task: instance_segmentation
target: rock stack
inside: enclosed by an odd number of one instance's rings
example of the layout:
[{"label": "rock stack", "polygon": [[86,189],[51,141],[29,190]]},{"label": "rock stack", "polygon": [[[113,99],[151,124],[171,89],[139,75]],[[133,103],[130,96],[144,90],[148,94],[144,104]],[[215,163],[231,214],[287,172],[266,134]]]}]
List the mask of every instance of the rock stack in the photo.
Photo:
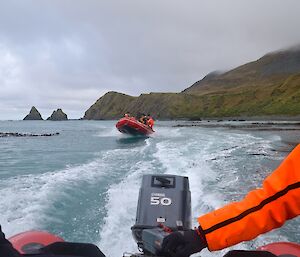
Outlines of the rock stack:
[{"label": "rock stack", "polygon": [[31,109],[29,114],[27,115],[26,116],[23,120],[43,120],[43,119],[41,115],[37,109],[33,106]]},{"label": "rock stack", "polygon": [[55,112],[54,110],[51,116],[46,119],[48,120],[55,121],[59,121],[68,120],[68,118],[66,114],[61,110],[63,109],[57,109]]}]

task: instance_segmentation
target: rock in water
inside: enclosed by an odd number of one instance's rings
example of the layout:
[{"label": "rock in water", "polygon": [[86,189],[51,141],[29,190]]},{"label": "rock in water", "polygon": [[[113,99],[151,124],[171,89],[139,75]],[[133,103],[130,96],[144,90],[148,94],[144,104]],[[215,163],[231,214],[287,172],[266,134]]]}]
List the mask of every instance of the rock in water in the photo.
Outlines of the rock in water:
[{"label": "rock in water", "polygon": [[10,132],[0,132],[0,138],[3,137],[47,137],[52,136],[59,135],[59,132],[53,133],[36,134],[26,133]]},{"label": "rock in water", "polygon": [[47,118],[47,120],[56,121],[68,120],[68,118],[66,114],[61,110],[63,109],[57,109],[55,112],[54,110],[51,116]]},{"label": "rock in water", "polygon": [[33,106],[30,111],[30,113],[22,120],[43,120],[42,116],[41,115],[37,109]]}]

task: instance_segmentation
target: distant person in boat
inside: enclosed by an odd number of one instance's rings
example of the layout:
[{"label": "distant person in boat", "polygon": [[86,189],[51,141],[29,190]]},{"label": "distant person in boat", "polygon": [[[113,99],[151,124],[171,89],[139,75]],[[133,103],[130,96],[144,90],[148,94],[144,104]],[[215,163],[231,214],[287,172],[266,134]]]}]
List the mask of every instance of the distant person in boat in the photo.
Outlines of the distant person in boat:
[{"label": "distant person in boat", "polygon": [[124,117],[129,118],[131,117],[130,113],[128,112],[124,114]]},{"label": "distant person in boat", "polygon": [[[192,230],[186,231],[182,234],[179,232],[174,232],[165,238],[162,245],[162,252],[173,257],[187,257],[202,250],[207,247],[211,251],[217,251],[239,243],[253,239],[259,235],[282,226],[286,221],[300,215],[300,143],[286,158],[276,170],[264,180],[262,187],[249,192],[244,199],[239,202],[234,202],[202,216],[198,217],[199,227]],[[246,254],[238,255],[240,251],[233,251],[226,254],[226,257],[231,256],[250,256]]]},{"label": "distant person in boat", "polygon": [[150,114],[148,114],[147,117],[147,124],[152,130],[154,125],[154,120]]},{"label": "distant person in boat", "polygon": [[139,122],[144,123],[142,124],[147,124],[147,118],[145,114],[142,114],[140,118],[139,117]]}]

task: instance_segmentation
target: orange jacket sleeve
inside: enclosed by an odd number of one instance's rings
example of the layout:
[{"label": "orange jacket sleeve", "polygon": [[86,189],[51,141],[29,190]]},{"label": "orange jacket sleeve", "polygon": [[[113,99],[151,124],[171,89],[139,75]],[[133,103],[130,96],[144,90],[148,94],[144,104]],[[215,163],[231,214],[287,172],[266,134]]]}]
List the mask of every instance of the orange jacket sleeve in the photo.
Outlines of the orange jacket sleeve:
[{"label": "orange jacket sleeve", "polygon": [[294,217],[300,214],[300,143],[287,157],[273,173],[264,180],[263,187],[249,192],[243,200],[239,202],[234,202],[212,212],[197,218],[202,228],[207,241],[209,250],[213,251],[222,249],[234,245],[243,241],[251,240],[261,234],[283,225],[285,221]]}]

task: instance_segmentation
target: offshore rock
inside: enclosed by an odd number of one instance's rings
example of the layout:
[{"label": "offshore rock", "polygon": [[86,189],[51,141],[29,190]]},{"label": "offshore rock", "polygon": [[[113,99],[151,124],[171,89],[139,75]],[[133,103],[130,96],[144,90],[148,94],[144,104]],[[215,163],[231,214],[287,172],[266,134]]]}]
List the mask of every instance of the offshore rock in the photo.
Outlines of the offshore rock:
[{"label": "offshore rock", "polygon": [[23,120],[43,120],[43,119],[41,115],[37,109],[33,106],[31,109],[29,114],[27,115],[26,116]]},{"label": "offshore rock", "polygon": [[66,114],[61,110],[63,109],[57,109],[55,112],[54,110],[51,116],[46,119],[48,120],[55,121],[59,121],[68,120],[68,118]]},{"label": "offshore rock", "polygon": [[10,132],[0,132],[0,138],[3,137],[47,137],[52,136],[59,135],[59,132],[53,133],[36,134],[26,133]]}]

